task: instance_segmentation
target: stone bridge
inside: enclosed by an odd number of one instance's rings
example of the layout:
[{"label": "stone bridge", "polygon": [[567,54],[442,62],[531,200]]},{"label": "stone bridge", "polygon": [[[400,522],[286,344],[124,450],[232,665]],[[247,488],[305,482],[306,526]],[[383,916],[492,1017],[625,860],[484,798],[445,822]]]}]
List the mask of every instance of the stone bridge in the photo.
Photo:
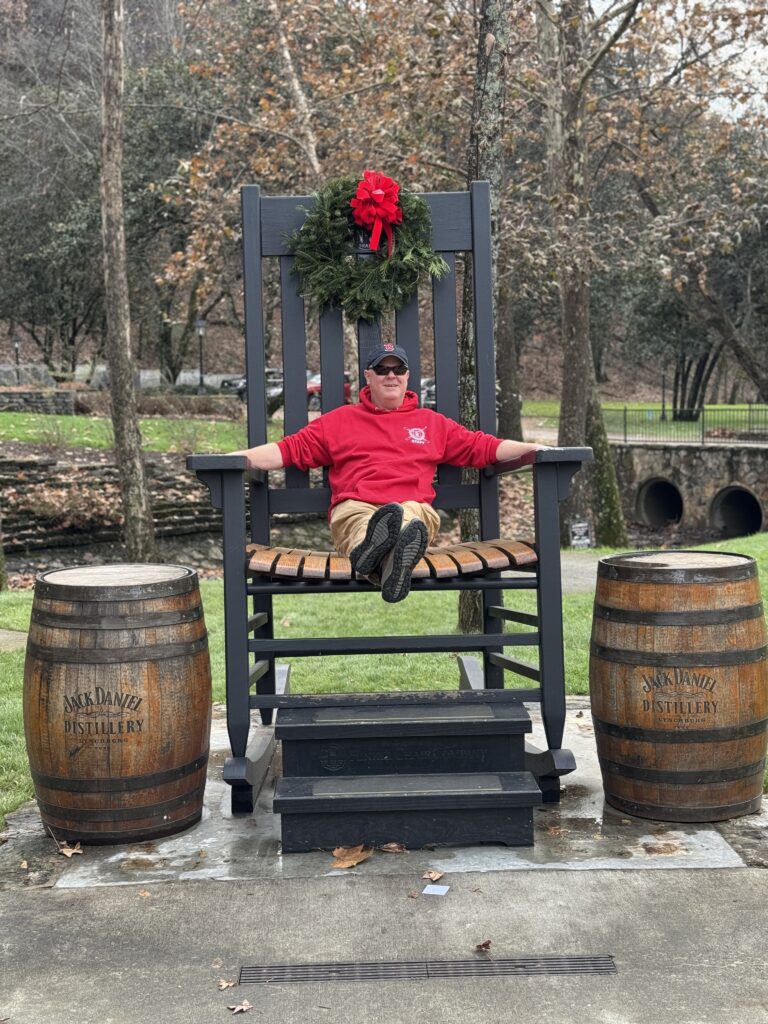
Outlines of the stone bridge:
[{"label": "stone bridge", "polygon": [[719,533],[723,537],[742,536],[768,529],[768,446],[750,445],[693,445],[669,443],[612,443],[626,519],[657,529],[678,524],[684,529]]}]

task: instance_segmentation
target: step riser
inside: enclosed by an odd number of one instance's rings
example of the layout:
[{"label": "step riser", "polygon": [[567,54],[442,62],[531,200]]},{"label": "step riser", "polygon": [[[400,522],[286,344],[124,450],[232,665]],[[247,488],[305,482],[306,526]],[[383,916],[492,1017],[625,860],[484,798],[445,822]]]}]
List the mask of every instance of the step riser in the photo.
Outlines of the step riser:
[{"label": "step riser", "polygon": [[446,811],[422,810],[396,810],[376,813],[368,812],[281,814],[283,853],[309,852],[322,848],[332,849],[338,846],[381,845],[391,842],[400,842],[410,849],[419,849],[426,846],[469,845],[486,842],[499,843],[510,846],[533,846],[533,813],[530,807]]},{"label": "step riser", "polygon": [[520,735],[484,736],[430,736],[311,741],[283,741],[283,777],[356,775],[506,772],[523,770],[524,764],[524,737]]}]

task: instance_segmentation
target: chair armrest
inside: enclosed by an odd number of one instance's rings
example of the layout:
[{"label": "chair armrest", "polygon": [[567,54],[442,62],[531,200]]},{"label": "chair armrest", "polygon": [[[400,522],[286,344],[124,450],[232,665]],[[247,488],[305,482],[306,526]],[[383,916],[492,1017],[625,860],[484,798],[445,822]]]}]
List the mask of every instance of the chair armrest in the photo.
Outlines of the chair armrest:
[{"label": "chair armrest", "polygon": [[246,456],[231,454],[201,454],[188,456],[186,462],[187,468],[199,475],[204,472],[239,472],[248,475],[253,483],[265,483],[267,479],[267,472],[257,469],[248,469]]},{"label": "chair armrest", "polygon": [[484,475],[491,477],[521,470],[529,466],[546,463],[581,463],[591,461],[593,457],[593,450],[588,447],[578,447],[560,448],[555,447],[529,451],[514,459],[490,464],[483,469]]}]

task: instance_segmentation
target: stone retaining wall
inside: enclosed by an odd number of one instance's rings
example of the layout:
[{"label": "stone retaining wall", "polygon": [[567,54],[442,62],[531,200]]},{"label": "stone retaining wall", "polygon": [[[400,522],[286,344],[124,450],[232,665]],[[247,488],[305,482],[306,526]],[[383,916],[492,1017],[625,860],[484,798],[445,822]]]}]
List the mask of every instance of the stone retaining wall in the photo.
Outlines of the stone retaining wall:
[{"label": "stone retaining wall", "polygon": [[[2,515],[2,547],[7,553],[22,552],[42,548],[77,546],[122,539],[122,521],[118,469],[108,462],[97,464],[74,464],[53,457],[17,461],[0,459],[0,492],[3,496]],[[186,468],[181,457],[163,456],[146,461],[155,527],[157,536],[173,536],[202,532],[217,532],[221,530],[221,514],[211,507],[209,492]]]},{"label": "stone retaining wall", "polygon": [[54,389],[34,390],[0,389],[0,411],[19,412],[29,412],[60,415],[73,415],[75,411],[75,394],[71,391],[63,391]]},{"label": "stone retaining wall", "polygon": [[[761,446],[654,444],[622,444],[613,442],[612,446],[622,498],[625,518],[629,521],[643,521],[643,495],[655,486],[661,499],[665,493],[674,497],[674,489],[680,494],[680,527],[693,530],[710,530],[722,525],[718,520],[718,508],[722,509],[724,497],[737,507],[741,503],[752,515],[751,521],[759,530],[768,528],[768,448]],[[735,530],[724,530],[725,535],[735,535]]]}]

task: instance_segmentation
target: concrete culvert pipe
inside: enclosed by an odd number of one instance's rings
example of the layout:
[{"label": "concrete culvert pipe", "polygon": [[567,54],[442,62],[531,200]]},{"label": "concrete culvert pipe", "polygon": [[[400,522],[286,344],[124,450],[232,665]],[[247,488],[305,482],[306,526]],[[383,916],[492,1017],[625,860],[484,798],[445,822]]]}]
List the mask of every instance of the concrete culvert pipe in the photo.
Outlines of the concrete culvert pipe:
[{"label": "concrete culvert pipe", "polygon": [[666,479],[656,478],[645,482],[638,491],[636,507],[638,518],[644,525],[654,528],[662,528],[676,524],[681,521],[683,513],[683,501],[681,493],[676,486]]},{"label": "concrete culvert pipe", "polygon": [[743,536],[759,532],[763,528],[764,518],[760,502],[750,490],[742,486],[736,485],[724,488],[716,495],[711,504],[709,517],[711,526],[727,537]]}]

